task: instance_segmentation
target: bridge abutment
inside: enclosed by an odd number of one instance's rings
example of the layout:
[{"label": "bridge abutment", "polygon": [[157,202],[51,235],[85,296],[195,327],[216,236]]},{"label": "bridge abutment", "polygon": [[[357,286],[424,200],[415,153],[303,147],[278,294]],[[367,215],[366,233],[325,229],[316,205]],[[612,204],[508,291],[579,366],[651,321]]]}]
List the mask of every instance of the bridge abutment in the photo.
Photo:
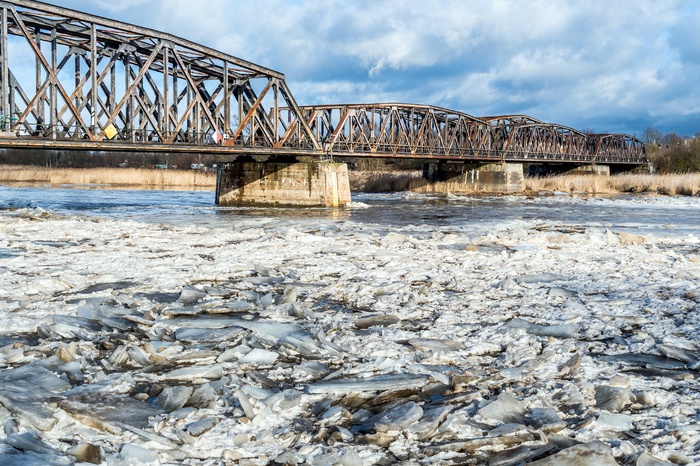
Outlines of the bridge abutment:
[{"label": "bridge abutment", "polygon": [[335,207],[347,205],[351,200],[347,165],[343,163],[319,162],[268,162],[234,161],[221,164],[218,171],[216,197],[216,204],[227,206],[312,206]]},{"label": "bridge abutment", "polygon": [[424,178],[434,184],[434,191],[448,191],[454,193],[492,193],[501,194],[518,193],[522,191],[524,179],[523,163],[451,163],[428,163],[424,169]]}]

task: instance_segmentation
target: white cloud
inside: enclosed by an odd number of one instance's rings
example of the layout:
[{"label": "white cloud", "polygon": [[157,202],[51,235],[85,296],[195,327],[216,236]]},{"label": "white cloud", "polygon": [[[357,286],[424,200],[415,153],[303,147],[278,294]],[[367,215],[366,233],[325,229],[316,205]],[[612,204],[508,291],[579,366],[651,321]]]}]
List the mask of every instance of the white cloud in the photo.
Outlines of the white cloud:
[{"label": "white cloud", "polygon": [[545,120],[563,119],[562,124],[591,125],[595,118],[650,124],[675,121],[688,128],[678,132],[692,132],[691,123],[700,126],[700,115],[694,109],[700,107],[700,97],[688,75],[700,61],[700,43],[695,29],[700,22],[700,8],[691,0],[529,0],[348,0],[214,0],[196,5],[190,0],[123,0],[119,2],[53,0],[62,5],[169,32],[285,73],[298,102],[321,102],[397,100],[446,106],[472,114],[542,112],[531,116]]}]

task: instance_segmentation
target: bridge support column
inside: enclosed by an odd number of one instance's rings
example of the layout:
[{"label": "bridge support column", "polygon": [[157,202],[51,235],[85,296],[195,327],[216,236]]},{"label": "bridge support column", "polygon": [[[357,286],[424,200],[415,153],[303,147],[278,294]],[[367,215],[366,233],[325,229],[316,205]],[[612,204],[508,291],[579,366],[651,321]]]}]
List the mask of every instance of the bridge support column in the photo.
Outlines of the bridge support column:
[{"label": "bridge support column", "polygon": [[594,165],[585,165],[579,166],[565,173],[568,174],[574,175],[581,174],[604,175],[608,176],[612,173],[609,165],[601,165],[598,164]]},{"label": "bridge support column", "polygon": [[235,161],[221,164],[218,171],[216,201],[217,205],[290,206],[312,206],[335,207],[347,205],[351,200],[347,165],[343,163],[315,162],[259,162]]},{"label": "bridge support column", "polygon": [[433,183],[433,190],[439,192],[447,191],[453,193],[495,193],[499,194],[518,193],[522,191],[522,186],[524,181],[523,164],[519,163],[492,163],[488,164],[470,163],[429,163],[424,170],[424,177]]}]

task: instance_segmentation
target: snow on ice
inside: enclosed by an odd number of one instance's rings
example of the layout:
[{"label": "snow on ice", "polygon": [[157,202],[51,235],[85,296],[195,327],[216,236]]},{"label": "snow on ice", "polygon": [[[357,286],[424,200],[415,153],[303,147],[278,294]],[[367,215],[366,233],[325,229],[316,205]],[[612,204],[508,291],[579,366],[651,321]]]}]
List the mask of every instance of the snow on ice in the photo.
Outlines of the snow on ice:
[{"label": "snow on ice", "polygon": [[520,464],[653,465],[700,463],[700,393],[697,382],[699,366],[700,241],[694,235],[634,234],[602,226],[583,227],[542,222],[513,221],[474,233],[446,226],[399,226],[388,232],[369,224],[346,221],[278,223],[262,217],[238,219],[227,226],[184,226],[61,215],[29,209],[0,211],[0,424],[0,464],[143,463],[238,464]]}]

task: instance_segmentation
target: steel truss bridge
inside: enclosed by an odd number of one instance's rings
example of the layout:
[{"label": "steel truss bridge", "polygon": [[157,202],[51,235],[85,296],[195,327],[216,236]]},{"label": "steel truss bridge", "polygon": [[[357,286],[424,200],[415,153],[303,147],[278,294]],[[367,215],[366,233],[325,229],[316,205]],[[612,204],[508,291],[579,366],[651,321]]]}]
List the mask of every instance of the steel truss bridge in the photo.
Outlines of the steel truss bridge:
[{"label": "steel truss bridge", "polygon": [[514,115],[476,118],[464,113],[426,105],[384,104],[326,105],[299,107],[287,86],[283,74],[169,34],[31,0],[0,0],[0,148],[58,149],[63,150],[153,152],[190,152],[218,154],[222,160],[242,154],[267,156],[288,155],[382,157],[487,161],[523,161],[630,164],[645,164],[644,143],[630,135],[586,134],[561,125],[544,123],[527,116]]}]

